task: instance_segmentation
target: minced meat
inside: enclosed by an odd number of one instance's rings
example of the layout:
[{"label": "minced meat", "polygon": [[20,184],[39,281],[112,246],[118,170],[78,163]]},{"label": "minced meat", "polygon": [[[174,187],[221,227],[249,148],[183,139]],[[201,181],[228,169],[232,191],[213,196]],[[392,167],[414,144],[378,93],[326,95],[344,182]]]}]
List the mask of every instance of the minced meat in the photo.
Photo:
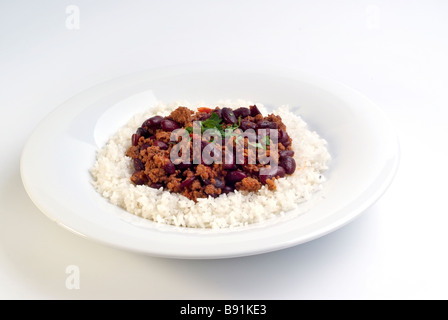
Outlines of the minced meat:
[{"label": "minced meat", "polygon": [[[148,119],[141,125],[131,137],[132,145],[125,154],[133,159],[134,171],[130,179],[135,185],[146,185],[153,188],[163,188],[171,192],[179,193],[192,200],[196,201],[200,198],[213,197],[236,190],[244,192],[256,192],[266,185],[268,189],[274,191],[276,188],[275,181],[295,171],[294,151],[292,149],[292,141],[280,116],[272,114],[264,117],[255,105],[232,110],[228,108],[199,108],[196,112],[185,107],[177,107],[168,117],[155,116]],[[193,154],[193,121],[198,121],[202,131],[211,129],[223,138],[221,146],[214,140],[207,141],[203,136],[199,137],[201,150],[205,148],[211,149],[210,155],[217,155],[218,160],[211,164],[206,163],[202,158],[200,163],[195,164]],[[181,142],[180,137],[171,142],[171,134],[176,129],[184,129],[190,140],[186,142],[190,147],[190,155],[186,154],[187,163],[170,160],[171,151],[176,144]],[[265,164],[259,162],[259,155],[254,148],[263,148],[265,153],[275,163]],[[242,163],[238,162],[233,151],[226,156],[226,148],[237,150],[236,145],[242,147]],[[270,137],[271,130],[277,130],[278,141],[275,143]],[[242,137],[237,134],[249,130],[253,130],[251,135]],[[268,168],[268,173],[264,175],[259,174],[261,168]],[[266,129],[266,135],[260,135],[260,129]],[[273,154],[270,150],[278,150],[278,154]],[[256,159],[255,163],[250,163],[249,159]],[[223,141],[227,138],[227,145]]]}]

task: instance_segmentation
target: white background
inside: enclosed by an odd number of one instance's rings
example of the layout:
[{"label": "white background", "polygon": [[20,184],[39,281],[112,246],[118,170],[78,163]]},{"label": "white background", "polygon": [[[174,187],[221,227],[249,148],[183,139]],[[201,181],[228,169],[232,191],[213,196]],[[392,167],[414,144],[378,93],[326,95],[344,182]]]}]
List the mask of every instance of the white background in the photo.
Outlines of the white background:
[{"label": "white background", "polygon": [[[0,197],[0,298],[6,299],[448,299],[448,195],[448,128],[448,63],[448,1],[137,1],[73,0],[11,1],[5,0],[0,2],[0,128],[1,132]],[[155,258],[122,251],[95,243],[71,233],[47,219],[34,205],[24,190],[19,171],[21,151],[32,130],[48,113],[70,97],[96,84],[127,74],[160,66],[205,61],[254,62],[301,70],[342,82],[368,96],[385,112],[397,129],[401,146],[401,163],[393,183],[380,200],[350,224],[326,236],[302,245],[262,255],[222,260],[180,260]],[[80,272],[80,290],[66,288],[66,267],[76,265]],[[66,7],[75,4],[79,9],[79,29],[71,30]]]}]

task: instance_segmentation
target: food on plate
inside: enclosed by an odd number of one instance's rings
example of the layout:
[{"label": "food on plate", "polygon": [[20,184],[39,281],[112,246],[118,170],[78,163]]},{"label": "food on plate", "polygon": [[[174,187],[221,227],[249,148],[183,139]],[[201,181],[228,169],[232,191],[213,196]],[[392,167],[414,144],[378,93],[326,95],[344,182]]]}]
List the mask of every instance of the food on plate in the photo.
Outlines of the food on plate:
[{"label": "food on plate", "polygon": [[92,182],[97,191],[112,203],[131,213],[156,222],[180,227],[199,228],[225,228],[240,227],[270,219],[296,209],[323,187],[324,174],[331,158],[327,148],[327,142],[315,132],[310,130],[305,122],[285,105],[269,113],[262,104],[239,100],[235,101],[221,101],[211,105],[177,102],[169,104],[160,103],[143,114],[135,115],[98,151],[95,163],[91,169]]},{"label": "food on plate", "polygon": [[[132,136],[132,144],[125,154],[132,159],[134,171],[130,179],[135,185],[145,185],[157,189],[162,188],[170,192],[175,192],[195,201],[200,198],[217,197],[223,193],[227,194],[236,190],[243,192],[256,192],[265,184],[269,190],[276,190],[275,180],[294,173],[296,166],[292,141],[280,116],[272,114],[263,116],[255,104],[234,109],[217,107],[213,108],[200,107],[196,111],[180,105],[166,117],[155,115],[145,120]],[[181,143],[186,153],[182,159],[179,155]]]}]

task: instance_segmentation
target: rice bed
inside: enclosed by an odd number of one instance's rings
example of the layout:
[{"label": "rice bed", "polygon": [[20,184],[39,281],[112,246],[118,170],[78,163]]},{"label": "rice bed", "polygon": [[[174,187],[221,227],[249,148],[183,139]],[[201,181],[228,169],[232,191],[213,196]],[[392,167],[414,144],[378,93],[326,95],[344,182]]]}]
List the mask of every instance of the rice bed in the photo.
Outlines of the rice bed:
[{"label": "rice bed", "polygon": [[[327,142],[315,132],[309,130],[306,123],[297,115],[289,111],[288,106],[282,106],[272,112],[281,116],[288,133],[293,140],[292,147],[295,152],[296,170],[293,174],[276,180],[277,191],[270,191],[265,185],[257,192],[251,193],[235,192],[227,194],[223,194],[216,198],[199,198],[197,203],[179,194],[159,189],[154,189],[144,185],[134,185],[130,180],[133,170],[133,165],[131,159],[125,156],[125,152],[131,145],[131,136],[144,120],[154,115],[166,116],[179,106],[184,106],[194,110],[202,104],[196,104],[192,105],[187,102],[177,102],[169,104],[160,103],[146,112],[132,117],[127,124],[119,129],[97,153],[96,161],[90,171],[93,185],[98,192],[112,203],[135,215],[161,223],[182,227],[197,228],[211,228],[215,229],[239,227],[263,221],[286,213],[297,208],[299,204],[310,199],[314,193],[322,188],[325,180],[323,173],[327,169],[331,157],[327,149]],[[240,101],[219,101],[216,106],[235,108],[241,106],[249,106],[255,103]],[[265,108],[260,104],[256,104],[264,116],[268,114]]]}]

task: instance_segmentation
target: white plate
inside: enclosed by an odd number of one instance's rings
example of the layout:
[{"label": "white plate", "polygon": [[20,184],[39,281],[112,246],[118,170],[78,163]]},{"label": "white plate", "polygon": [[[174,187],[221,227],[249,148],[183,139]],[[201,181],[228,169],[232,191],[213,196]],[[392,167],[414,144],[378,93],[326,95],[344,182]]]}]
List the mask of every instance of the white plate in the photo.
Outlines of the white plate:
[{"label": "white plate", "polygon": [[[37,207],[51,219],[74,233],[108,245],[155,256],[179,258],[223,258],[257,254],[294,246],[327,234],[353,220],[383,194],[394,177],[399,161],[398,140],[393,128],[377,107],[364,96],[343,85],[302,73],[239,65],[205,65],[201,64],[158,69],[123,77],[97,86],[75,96],[49,114],[32,133],[23,151],[21,161],[21,175],[26,190]],[[319,201],[311,202],[312,206],[306,214],[289,219],[281,218],[233,231],[194,230],[158,224],[130,214],[114,206],[96,192],[90,183],[89,169],[95,160],[96,150],[132,116],[151,107],[156,101],[169,102],[179,100],[215,102],[220,99],[241,99],[261,102],[269,108],[288,103],[317,132],[328,141],[332,159],[325,186]]]}]

